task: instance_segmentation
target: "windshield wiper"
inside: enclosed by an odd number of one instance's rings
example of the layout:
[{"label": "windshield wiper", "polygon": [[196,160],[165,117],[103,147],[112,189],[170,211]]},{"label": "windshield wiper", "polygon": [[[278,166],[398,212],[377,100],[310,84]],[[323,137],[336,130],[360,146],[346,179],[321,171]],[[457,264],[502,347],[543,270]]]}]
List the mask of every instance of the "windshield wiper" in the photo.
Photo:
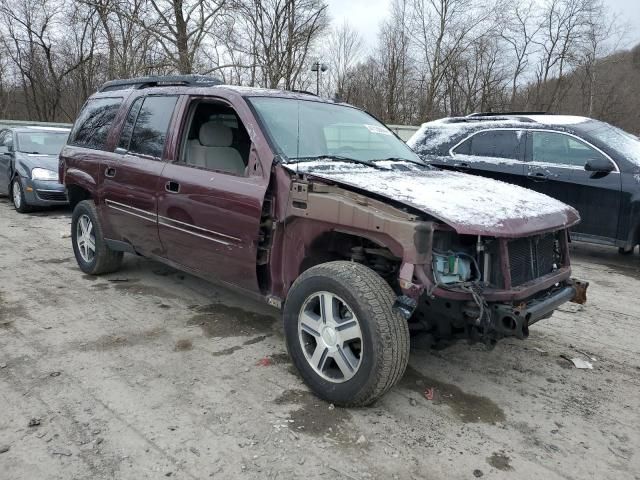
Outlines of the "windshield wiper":
[{"label": "windshield wiper", "polygon": [[418,161],[405,158],[397,157],[386,157],[388,158],[381,159],[377,159],[374,161],[388,161],[407,162],[411,163],[425,167],[431,168],[431,166],[422,161]]},{"label": "windshield wiper", "polygon": [[289,161],[294,163],[298,162],[302,163],[305,162],[309,162],[317,160],[325,160],[323,159],[341,161],[346,163],[361,164],[368,166],[375,169],[382,170],[388,170],[384,168],[377,165],[373,162],[340,155],[335,155],[324,154],[320,155],[301,157],[295,157],[289,158]]}]

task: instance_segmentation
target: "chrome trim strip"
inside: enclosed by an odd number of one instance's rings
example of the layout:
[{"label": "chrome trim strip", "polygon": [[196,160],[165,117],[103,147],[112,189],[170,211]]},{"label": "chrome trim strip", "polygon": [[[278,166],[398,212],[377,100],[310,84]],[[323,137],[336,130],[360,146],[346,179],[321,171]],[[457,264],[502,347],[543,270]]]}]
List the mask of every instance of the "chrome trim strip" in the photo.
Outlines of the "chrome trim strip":
[{"label": "chrome trim strip", "polygon": [[[620,173],[619,167],[617,164],[608,154],[589,142],[585,139],[571,133],[557,130],[541,128],[504,127],[498,127],[494,128],[489,128],[475,131],[449,149],[449,155],[453,158],[457,157],[453,151],[460,145],[479,133],[495,131],[522,131],[523,133],[533,131],[555,133],[572,137],[587,145],[601,154],[610,161],[612,162],[616,169],[616,170],[609,173]],[[529,162],[525,160],[521,161],[516,159],[503,159],[506,160],[514,160],[524,164],[525,165],[533,164],[534,162]],[[561,168],[572,167],[571,165],[561,164],[554,164],[556,167]],[[468,157],[476,157],[473,155],[465,155]],[[575,166],[579,169],[583,169],[583,167]]]},{"label": "chrome trim strip", "polygon": [[154,219],[141,215],[132,212],[123,208],[116,207],[112,205],[108,205],[109,208],[138,217],[148,221],[156,223],[157,221],[158,220]]},{"label": "chrome trim strip", "polygon": [[201,238],[225,245],[230,246],[231,244],[222,240],[220,240],[207,236],[199,234],[189,230],[184,229],[168,223],[164,221],[160,220],[158,224],[181,231]]},{"label": "chrome trim strip", "polygon": [[105,199],[105,204],[112,208],[117,208],[112,205],[116,205],[122,209],[127,209],[135,211],[153,218],[155,222],[157,214],[125,204],[108,199]]},{"label": "chrome trim strip", "polygon": [[214,231],[210,230],[191,224],[176,220],[171,218],[158,215],[158,218],[166,222],[167,221],[175,223],[192,228],[218,236],[227,238],[237,242],[241,242],[241,239],[236,237],[231,236]]}]

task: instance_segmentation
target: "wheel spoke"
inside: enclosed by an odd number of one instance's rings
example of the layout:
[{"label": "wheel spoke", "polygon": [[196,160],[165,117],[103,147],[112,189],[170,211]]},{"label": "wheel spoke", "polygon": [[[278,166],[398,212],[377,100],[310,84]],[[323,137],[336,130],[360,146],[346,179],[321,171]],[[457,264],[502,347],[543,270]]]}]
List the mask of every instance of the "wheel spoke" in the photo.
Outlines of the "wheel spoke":
[{"label": "wheel spoke", "polygon": [[86,239],[86,243],[89,249],[93,252],[95,252],[95,241],[92,237],[88,236]]},{"label": "wheel spoke", "polygon": [[340,346],[338,346],[337,350],[332,357],[342,374],[345,380],[349,378],[354,374],[357,363],[357,359],[354,358],[350,351],[344,349]]},{"label": "wheel spoke", "polygon": [[362,339],[362,333],[359,325],[357,321],[354,319],[343,322],[336,327],[341,344],[356,339]]},{"label": "wheel spoke", "polygon": [[301,329],[307,333],[316,337],[320,336],[318,329],[320,325],[320,318],[314,316],[307,311],[303,311],[300,316],[300,323]]},{"label": "wheel spoke", "polygon": [[333,295],[327,293],[320,296],[321,315],[323,323],[328,325],[332,325],[336,323],[336,320],[334,308],[334,299]]},{"label": "wheel spoke", "polygon": [[323,371],[326,362],[328,350],[329,349],[324,346],[319,341],[316,347],[310,360],[311,365],[318,370]]}]

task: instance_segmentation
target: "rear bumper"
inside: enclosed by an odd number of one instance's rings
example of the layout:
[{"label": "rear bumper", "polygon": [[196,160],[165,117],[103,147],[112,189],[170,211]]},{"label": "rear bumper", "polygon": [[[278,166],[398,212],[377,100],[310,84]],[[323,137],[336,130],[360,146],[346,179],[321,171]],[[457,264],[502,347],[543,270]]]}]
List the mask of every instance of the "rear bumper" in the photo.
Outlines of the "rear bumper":
[{"label": "rear bumper", "polygon": [[61,184],[55,181],[41,181],[28,179],[24,179],[25,184],[24,189],[25,198],[28,204],[34,206],[45,206],[64,205],[68,203],[68,201],[64,185]]}]

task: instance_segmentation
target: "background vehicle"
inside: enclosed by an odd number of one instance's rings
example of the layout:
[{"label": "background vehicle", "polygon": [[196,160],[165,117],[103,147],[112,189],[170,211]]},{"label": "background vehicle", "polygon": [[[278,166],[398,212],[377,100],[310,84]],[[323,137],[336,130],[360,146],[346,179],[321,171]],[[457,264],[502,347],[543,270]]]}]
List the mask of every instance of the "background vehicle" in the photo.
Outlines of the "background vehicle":
[{"label": "background vehicle", "polygon": [[427,167],[400,139],[364,111],[302,93],[226,86],[206,77],[148,77],[107,83],[87,101],[60,156],[60,170],[73,208],[72,243],[80,269],[94,275],[118,270],[125,251],[159,260],[206,279],[234,287],[282,309],[288,351],[306,383],[320,396],[339,405],[367,405],[382,395],[401,378],[409,358],[409,327],[444,338],[469,337],[490,342],[507,335],[527,337],[529,325],[552,314],[555,307],[584,293],[584,286],[571,280],[566,229],[580,220],[575,210],[549,197],[501,183]]},{"label": "background vehicle", "polygon": [[476,114],[466,117],[447,118],[423,124],[407,143],[424,159],[436,166],[497,179],[529,188],[556,198],[580,211],[581,223],[572,228],[571,239],[619,247],[620,253],[631,253],[640,242],[640,139],[606,123],[584,117],[522,113],[518,114]]},{"label": "background vehicle", "polygon": [[58,180],[58,156],[68,137],[69,129],[46,127],[15,127],[0,130],[0,194],[10,195],[17,211],[23,213],[27,212],[36,207],[63,205],[67,203],[65,188]]}]

